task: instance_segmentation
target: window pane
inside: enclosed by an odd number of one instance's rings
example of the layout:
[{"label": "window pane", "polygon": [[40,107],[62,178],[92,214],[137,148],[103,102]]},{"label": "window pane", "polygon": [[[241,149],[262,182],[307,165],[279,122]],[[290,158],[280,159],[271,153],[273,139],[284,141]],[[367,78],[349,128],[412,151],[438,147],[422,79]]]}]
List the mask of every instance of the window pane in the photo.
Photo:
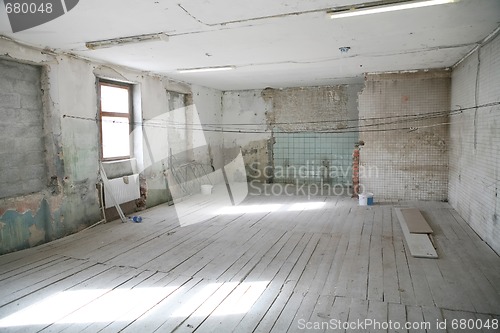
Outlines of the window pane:
[{"label": "window pane", "polygon": [[103,158],[110,158],[130,156],[129,126],[129,122],[127,118],[117,117],[102,117],[102,140]]},{"label": "window pane", "polygon": [[129,93],[127,88],[123,88],[111,86],[101,85],[101,111],[106,112],[129,113]]}]

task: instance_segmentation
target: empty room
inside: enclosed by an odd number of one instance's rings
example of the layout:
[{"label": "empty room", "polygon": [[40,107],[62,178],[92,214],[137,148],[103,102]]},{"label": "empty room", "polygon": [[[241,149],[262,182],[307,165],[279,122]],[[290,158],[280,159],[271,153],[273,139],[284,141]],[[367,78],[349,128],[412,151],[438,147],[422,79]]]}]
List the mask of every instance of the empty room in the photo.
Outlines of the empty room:
[{"label": "empty room", "polygon": [[3,0],[0,13],[0,332],[500,332],[500,1],[496,0],[274,0],[105,0]]}]

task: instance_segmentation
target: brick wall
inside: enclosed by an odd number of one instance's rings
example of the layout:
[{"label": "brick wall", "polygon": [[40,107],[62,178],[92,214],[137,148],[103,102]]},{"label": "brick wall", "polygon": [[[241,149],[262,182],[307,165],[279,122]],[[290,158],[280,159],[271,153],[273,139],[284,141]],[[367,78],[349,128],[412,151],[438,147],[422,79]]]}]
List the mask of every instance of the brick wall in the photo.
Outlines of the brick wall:
[{"label": "brick wall", "polygon": [[453,70],[451,88],[451,108],[462,111],[454,113],[450,116],[450,154],[449,197],[450,203],[471,226],[496,252],[500,254],[500,198],[499,193],[500,163],[500,38],[497,34],[497,37],[469,56]]},{"label": "brick wall", "polygon": [[38,192],[46,186],[46,165],[44,161],[43,117],[41,97],[40,68],[35,66],[4,60],[0,60],[0,112],[2,120],[0,124],[0,198]]}]

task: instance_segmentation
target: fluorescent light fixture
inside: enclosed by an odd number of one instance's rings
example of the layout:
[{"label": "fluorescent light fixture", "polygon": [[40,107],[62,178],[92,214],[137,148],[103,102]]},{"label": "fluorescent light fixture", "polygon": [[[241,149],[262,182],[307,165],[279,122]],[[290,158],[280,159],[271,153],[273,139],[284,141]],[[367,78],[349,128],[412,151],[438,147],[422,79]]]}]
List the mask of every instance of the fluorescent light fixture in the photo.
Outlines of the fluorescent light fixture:
[{"label": "fluorescent light fixture", "polygon": [[344,7],[328,12],[328,15],[333,19],[372,14],[417,8],[430,6],[451,3],[458,1],[459,0],[429,0],[425,1],[396,1],[391,4],[387,4],[387,2],[382,1],[378,1],[371,3],[363,4],[352,6]]},{"label": "fluorescent light fixture", "polygon": [[213,67],[206,67],[194,68],[178,69],[177,72],[180,73],[196,73],[205,72],[222,71],[231,70],[235,69],[235,66],[217,66]]},{"label": "fluorescent light fixture", "polygon": [[119,46],[127,44],[132,44],[151,41],[159,41],[159,40],[167,42],[169,37],[164,33],[156,33],[154,34],[150,34],[131,36],[117,38],[105,40],[87,42],[86,45],[87,48],[92,50],[111,47],[115,46]]}]

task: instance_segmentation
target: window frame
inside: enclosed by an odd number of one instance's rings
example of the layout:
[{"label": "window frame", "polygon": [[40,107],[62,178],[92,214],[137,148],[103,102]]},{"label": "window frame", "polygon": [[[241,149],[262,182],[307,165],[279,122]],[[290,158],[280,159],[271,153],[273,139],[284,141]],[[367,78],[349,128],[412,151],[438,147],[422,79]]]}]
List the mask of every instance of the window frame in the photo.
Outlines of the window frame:
[{"label": "window frame", "polygon": [[[104,158],[103,154],[104,151],[103,146],[103,117],[124,118],[128,119],[129,129],[129,135],[132,131],[133,107],[133,95],[132,93],[133,87],[131,84],[120,82],[103,79],[98,79],[98,94],[99,116],[99,123],[100,155],[101,161],[116,161],[129,159],[133,157],[132,144],[129,136],[129,143],[128,141],[130,155],[111,157]],[[126,89],[128,93],[128,109],[129,109],[127,113],[121,113],[115,112],[103,111],[102,107],[101,90],[101,86],[106,86],[124,89]]]}]

